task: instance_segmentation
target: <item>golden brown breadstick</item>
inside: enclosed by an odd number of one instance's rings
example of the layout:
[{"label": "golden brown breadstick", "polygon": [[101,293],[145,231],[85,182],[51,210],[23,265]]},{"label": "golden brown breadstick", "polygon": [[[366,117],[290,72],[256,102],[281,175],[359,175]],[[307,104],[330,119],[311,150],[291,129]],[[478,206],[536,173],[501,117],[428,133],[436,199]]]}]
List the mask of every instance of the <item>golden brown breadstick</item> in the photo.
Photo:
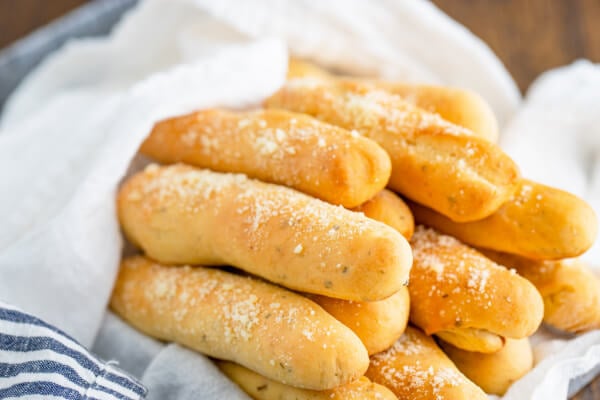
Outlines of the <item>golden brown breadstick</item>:
[{"label": "golden brown breadstick", "polygon": [[504,347],[497,352],[489,354],[470,352],[460,349],[442,341],[440,344],[442,348],[460,371],[468,378],[489,394],[503,395],[513,382],[519,379],[532,369],[533,365],[533,356],[528,337],[523,339],[507,339]]},{"label": "golden brown breadstick", "polygon": [[309,298],[317,303],[338,320],[354,331],[366,347],[369,354],[375,354],[388,348],[399,338],[406,328],[410,308],[408,291],[405,287],[386,299],[373,302],[365,302],[342,300],[316,295],[308,295]]},{"label": "golden brown breadstick", "polygon": [[412,260],[410,248],[405,239],[394,229],[357,213],[318,200],[288,188],[248,179],[243,175],[217,173],[182,165],[163,167],[153,165],[128,180],[118,193],[118,208],[120,221],[127,236],[152,258],[162,262],[180,264],[231,265],[295,290],[326,295],[332,297],[368,301],[383,299],[398,291],[406,283]]},{"label": "golden brown breadstick", "polygon": [[279,287],[258,280],[204,267],[181,267],[163,266],[139,256],[123,260],[110,303],[113,310],[138,329],[151,336],[164,340],[174,341],[213,357],[237,362],[272,379],[295,386],[317,390],[329,389],[361,377],[368,366],[368,356],[365,348],[353,332],[308,299]]},{"label": "golden brown breadstick", "polygon": [[267,107],[282,108],[315,116],[319,119],[357,132],[381,145],[388,153],[392,161],[392,174],[388,186],[415,201],[426,205],[457,221],[471,221],[483,218],[493,213],[514,193],[519,172],[515,164],[497,145],[475,136],[468,130],[447,122],[437,115],[427,112],[408,103],[397,96],[390,94],[371,85],[349,80],[322,80],[306,78],[291,80],[265,103]]},{"label": "golden brown breadstick", "polygon": [[[378,88],[383,89],[390,93],[397,95],[408,102],[427,111],[438,114],[445,120],[468,129],[477,135],[492,142],[496,142],[498,138],[498,124],[491,108],[481,96],[469,90],[439,86],[379,80],[362,80],[357,81],[368,82]],[[288,69],[288,79],[307,77],[325,79],[331,79],[335,77],[327,71],[309,62],[291,58]]]},{"label": "golden brown breadstick", "polygon": [[486,258],[480,253],[449,236],[439,234],[433,230],[418,226],[411,240],[413,250],[414,264],[411,271],[409,288],[411,308],[410,315],[411,322],[418,326],[428,334],[435,334],[458,347],[471,351],[490,352],[499,350],[504,345],[504,338],[521,338],[531,335],[539,326],[543,317],[543,302],[536,288],[527,280]]},{"label": "golden brown breadstick", "polygon": [[403,235],[406,239],[410,239],[414,231],[414,219],[409,207],[406,204],[398,195],[388,190],[383,190],[370,200],[353,209],[353,211],[363,212],[368,217],[384,223],[395,229]]},{"label": "golden brown breadstick", "polygon": [[217,109],[208,109],[158,122],[140,148],[142,153],[163,163],[183,162],[196,166],[222,172],[238,172],[268,182],[283,184],[329,202],[351,208],[359,205],[373,197],[387,185],[391,171],[390,158],[383,149],[373,141],[354,135],[344,129],[321,122],[311,117],[282,110],[263,110],[243,112],[235,112]]},{"label": "golden brown breadstick", "polygon": [[439,114],[445,120],[468,129],[476,135],[491,142],[498,142],[498,123],[491,108],[480,95],[469,90],[449,87],[436,86],[384,81],[375,81],[375,85],[392,93],[399,96],[404,100],[427,111]]},{"label": "golden brown breadstick", "polygon": [[367,377],[362,377],[352,382],[329,390],[317,391],[292,387],[262,376],[248,369],[234,363],[221,361],[216,364],[225,375],[226,375],[251,397],[256,400],[364,400],[397,400],[394,394],[386,388],[382,386],[372,382]]},{"label": "golden brown breadstick", "polygon": [[399,399],[424,400],[487,400],[487,396],[474,384],[465,377],[439,348],[431,337],[427,336],[417,329],[409,326],[403,336],[387,351],[372,356],[370,365],[366,375],[371,380],[392,390]]},{"label": "golden brown breadstick", "polygon": [[457,223],[421,205],[409,202],[417,222],[430,226],[444,233],[450,234],[471,245],[519,255],[535,259],[558,259],[578,256],[587,250],[594,242],[597,232],[597,220],[594,212],[588,204],[572,194],[531,181],[522,179],[516,194],[495,213],[483,220],[466,223]]},{"label": "golden brown breadstick", "polygon": [[484,330],[476,328],[465,328],[457,327],[455,328],[450,328],[437,332],[436,336],[462,349],[466,349],[466,351],[485,353],[493,353],[501,350],[504,346],[506,342],[506,338],[497,334]]},{"label": "golden brown breadstick", "polygon": [[500,264],[516,269],[518,273],[534,284],[542,296],[544,303],[544,322],[559,329],[576,333],[600,328],[600,281],[588,267],[578,260],[574,259],[555,261],[536,261],[513,255],[489,251],[483,251],[486,256]]}]

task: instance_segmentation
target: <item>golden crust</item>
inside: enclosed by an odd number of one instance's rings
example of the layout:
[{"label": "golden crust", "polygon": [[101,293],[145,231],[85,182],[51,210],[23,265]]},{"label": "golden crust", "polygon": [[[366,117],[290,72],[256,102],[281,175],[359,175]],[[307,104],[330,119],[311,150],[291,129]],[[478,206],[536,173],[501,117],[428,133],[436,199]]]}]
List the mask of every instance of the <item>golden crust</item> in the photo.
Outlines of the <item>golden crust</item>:
[{"label": "golden crust", "polygon": [[533,356],[531,346],[527,337],[523,339],[507,339],[505,346],[500,351],[490,354],[485,354],[466,351],[455,347],[447,343],[441,342],[440,344],[442,348],[461,372],[481,388],[487,393],[501,396],[506,392],[510,385],[530,371],[533,366]]},{"label": "golden crust", "polygon": [[327,389],[350,382],[362,376],[368,365],[368,356],[365,348],[353,332],[308,299],[268,283],[218,270],[204,267],[176,267],[160,265],[142,257],[134,257],[123,260],[110,303],[112,309],[136,328],[151,336],[164,340],[174,341],[213,357],[237,362],[274,380],[295,386],[317,390]]},{"label": "golden crust", "polygon": [[383,190],[370,200],[353,209],[353,211],[363,212],[368,217],[381,222],[395,229],[407,239],[410,239],[414,231],[414,219],[409,207],[398,195],[388,190]]},{"label": "golden crust", "polygon": [[[480,95],[468,90],[448,87],[379,80],[366,80],[362,79],[357,81],[367,82],[378,88],[383,89],[422,109],[439,115],[444,119],[454,124],[461,126],[470,130],[475,134],[491,142],[497,142],[498,136],[498,124],[491,108]],[[329,79],[334,78],[332,74],[310,62],[291,58],[288,69],[288,79],[309,77],[314,78]]]},{"label": "golden crust", "polygon": [[162,262],[180,264],[231,265],[295,290],[326,295],[330,297],[369,301],[383,299],[398,291],[407,280],[412,260],[410,248],[406,240],[392,228],[354,212],[321,201],[287,188],[248,179],[243,175],[217,173],[182,165],[163,167],[153,165],[128,180],[118,193],[118,209],[120,222],[126,235],[152,258]]},{"label": "golden crust", "polygon": [[[457,332],[462,333],[461,340],[453,341],[453,345],[465,347],[464,340],[473,337],[473,347],[479,343],[485,344],[494,339],[489,334],[512,338],[521,338],[531,335],[540,325],[543,315],[543,302],[536,288],[527,280],[486,258],[480,253],[449,236],[439,234],[433,230],[418,226],[411,240],[414,262],[410,277],[409,289],[411,306],[410,321],[429,334],[449,331],[455,335],[444,335],[445,340],[452,341]],[[483,351],[498,350],[485,347],[477,350]]]},{"label": "golden crust", "polygon": [[272,380],[234,363],[228,362],[217,362],[217,365],[223,373],[233,381],[245,392],[254,399],[259,400],[279,400],[283,399],[308,400],[397,400],[394,394],[386,388],[382,386],[372,382],[364,376],[347,384],[329,390],[317,391],[297,388]]},{"label": "golden crust", "polygon": [[431,337],[427,336],[417,329],[409,326],[403,336],[387,351],[371,356],[371,362],[366,376],[375,382],[387,387],[394,392],[399,399],[424,400],[486,400],[487,396],[474,384],[465,377],[439,348]]},{"label": "golden crust", "polygon": [[234,112],[217,109],[209,109],[165,120],[156,124],[139,150],[145,155],[163,163],[183,162],[196,166],[222,172],[238,172],[263,181],[285,185],[326,201],[348,207],[355,207],[375,196],[387,184],[391,171],[391,163],[385,151],[373,141],[354,135],[344,129],[324,123],[307,116],[282,110],[264,110],[245,112]]},{"label": "golden crust", "polygon": [[600,281],[589,268],[580,261],[574,259],[554,261],[536,261],[513,255],[484,250],[485,255],[497,262],[510,268],[515,268],[517,272],[535,285],[544,300],[544,322],[558,329],[576,333],[600,328]]},{"label": "golden crust", "polygon": [[376,87],[384,89],[410,103],[429,112],[436,113],[446,120],[469,130],[479,137],[494,143],[498,141],[498,123],[491,108],[479,94],[465,89],[437,86],[384,81],[371,81]]},{"label": "golden crust", "polygon": [[419,204],[409,203],[417,222],[430,226],[444,233],[450,234],[471,245],[523,256],[534,259],[558,259],[578,256],[591,247],[597,235],[597,221],[595,213],[587,203],[572,194],[528,180],[522,179],[516,194],[496,212],[483,220],[464,223],[456,223],[438,213]]},{"label": "golden crust", "polygon": [[325,296],[309,295],[309,298],[318,304],[338,320],[354,331],[361,340],[371,355],[389,348],[403,333],[406,327],[410,308],[408,291],[404,286],[396,293],[386,299],[373,302],[362,302],[333,299]]},{"label": "golden crust", "polygon": [[282,108],[311,115],[321,120],[357,132],[381,145],[388,153],[392,161],[392,173],[388,186],[413,200],[424,204],[457,221],[470,221],[483,218],[495,212],[514,193],[519,172],[513,161],[496,145],[473,135],[469,130],[447,122],[438,116],[416,107],[398,97],[368,84],[349,80],[323,80],[306,78],[291,80],[277,93],[265,102],[265,106],[272,108]]}]

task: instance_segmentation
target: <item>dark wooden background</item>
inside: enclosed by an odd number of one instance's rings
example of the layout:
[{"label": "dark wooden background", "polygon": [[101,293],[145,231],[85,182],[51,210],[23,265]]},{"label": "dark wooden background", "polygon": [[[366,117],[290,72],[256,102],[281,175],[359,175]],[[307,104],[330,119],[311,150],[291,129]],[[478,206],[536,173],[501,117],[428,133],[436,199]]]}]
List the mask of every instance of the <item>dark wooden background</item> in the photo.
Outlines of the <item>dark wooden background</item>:
[{"label": "dark wooden background", "polygon": [[[495,51],[518,83],[521,90],[525,91],[535,77],[545,70],[569,63],[579,58],[587,58],[600,63],[600,0],[433,0],[441,9],[464,25],[481,38]],[[0,48],[4,47],[36,28],[56,18],[77,6],[86,3],[86,0],[0,0]],[[580,393],[575,399],[582,400],[600,399],[600,377]]]}]

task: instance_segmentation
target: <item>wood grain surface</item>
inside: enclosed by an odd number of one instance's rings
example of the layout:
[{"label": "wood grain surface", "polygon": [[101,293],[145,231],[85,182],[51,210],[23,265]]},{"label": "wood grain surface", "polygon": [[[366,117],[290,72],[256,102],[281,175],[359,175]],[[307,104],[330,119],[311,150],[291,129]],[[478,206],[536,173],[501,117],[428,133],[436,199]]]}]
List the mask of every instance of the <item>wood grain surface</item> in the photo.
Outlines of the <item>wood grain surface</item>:
[{"label": "wood grain surface", "polygon": [[86,0],[0,0],[0,48],[4,47],[35,29],[48,23],[80,5],[86,3]]},{"label": "wood grain surface", "polygon": [[[539,74],[548,69],[567,64],[579,58],[587,58],[600,63],[600,0],[432,0],[435,4],[452,17],[464,25],[488,44],[504,63],[522,90],[526,89]],[[37,28],[49,22],[79,5],[84,4],[88,0],[0,0],[0,49]],[[574,397],[573,400],[587,400],[600,399],[600,377]]]},{"label": "wood grain surface", "polygon": [[600,62],[600,1],[595,0],[451,0],[432,0],[435,4],[449,15],[464,25],[488,44],[504,63],[515,79],[521,89],[525,90],[539,74],[551,68],[567,64],[579,58],[587,58],[596,62]]}]

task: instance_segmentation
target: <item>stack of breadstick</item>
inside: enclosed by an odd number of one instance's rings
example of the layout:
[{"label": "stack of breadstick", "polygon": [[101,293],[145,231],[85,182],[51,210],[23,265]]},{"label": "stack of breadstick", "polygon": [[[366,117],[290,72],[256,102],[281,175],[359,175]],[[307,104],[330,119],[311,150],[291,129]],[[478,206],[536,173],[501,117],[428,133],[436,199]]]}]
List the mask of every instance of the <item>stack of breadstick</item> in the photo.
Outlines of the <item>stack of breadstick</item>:
[{"label": "stack of breadstick", "polygon": [[139,151],[157,162],[125,181],[118,193],[118,217],[127,239],[143,253],[123,260],[111,300],[111,308],[132,326],[158,339],[177,342],[215,359],[220,369],[254,399],[486,399],[485,393],[501,394],[533,366],[529,338],[543,321],[559,329],[576,333],[600,327],[600,281],[575,258],[590,247],[596,235],[596,217],[588,205],[575,196],[522,178],[516,165],[495,143],[498,128],[491,110],[479,96],[465,90],[334,76],[311,64],[292,59],[287,83],[258,110],[203,110],[156,123]]}]

